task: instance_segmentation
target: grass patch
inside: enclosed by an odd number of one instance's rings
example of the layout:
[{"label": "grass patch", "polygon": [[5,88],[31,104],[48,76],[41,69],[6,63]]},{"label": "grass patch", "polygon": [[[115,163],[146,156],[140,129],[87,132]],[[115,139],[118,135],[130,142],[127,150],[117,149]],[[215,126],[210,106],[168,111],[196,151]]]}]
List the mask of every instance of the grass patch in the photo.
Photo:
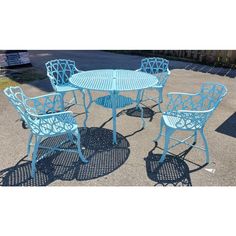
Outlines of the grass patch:
[{"label": "grass patch", "polygon": [[20,84],[16,82],[11,80],[12,79],[10,79],[6,77],[0,77],[0,90],[4,90],[6,87],[13,86],[17,86]]},{"label": "grass patch", "polygon": [[45,74],[44,74],[40,71],[37,69],[31,67],[29,68],[11,69],[0,70],[0,90],[2,90],[7,87],[10,86],[16,86],[22,84],[31,82],[35,80],[41,80],[46,78]]}]

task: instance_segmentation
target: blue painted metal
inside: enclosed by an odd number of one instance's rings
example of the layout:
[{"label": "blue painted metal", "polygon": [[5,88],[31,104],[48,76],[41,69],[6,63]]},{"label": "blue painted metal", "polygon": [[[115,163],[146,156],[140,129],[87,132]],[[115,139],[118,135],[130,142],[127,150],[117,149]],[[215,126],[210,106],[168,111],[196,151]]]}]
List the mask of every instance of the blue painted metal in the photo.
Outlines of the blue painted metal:
[{"label": "blue painted metal", "polygon": [[85,71],[72,75],[69,81],[76,87],[83,88],[91,90],[104,91],[131,91],[140,90],[151,87],[157,83],[157,78],[153,75],[142,72],[138,72],[130,70],[123,70],[119,69],[115,70],[111,69],[103,69],[99,70],[95,70]]},{"label": "blue painted metal", "polygon": [[[161,136],[165,136],[165,144],[164,151],[161,157],[160,162],[164,161],[166,154],[170,149],[182,143],[192,146],[201,150],[205,151],[206,163],[209,163],[209,153],[208,146],[206,138],[204,134],[204,128],[208,120],[214,111],[218,106],[224,97],[227,93],[227,88],[223,84],[207,82],[202,84],[199,92],[195,94],[183,93],[177,93],[173,92],[168,94],[169,100],[166,110],[163,114],[161,119],[160,130],[159,134],[154,141],[158,141],[161,137]],[[194,134],[183,140],[180,140],[171,136],[176,130],[190,131]],[[197,140],[197,132],[199,131],[203,140],[205,148],[185,142],[190,138],[194,137],[194,142],[198,141]],[[177,143],[169,147],[169,140],[171,139],[178,142]],[[166,130],[164,135],[162,135],[163,126]]]},{"label": "blue painted metal", "polygon": [[160,105],[163,101],[163,90],[170,75],[170,72],[168,68],[169,62],[168,60],[161,58],[155,57],[153,58],[145,58],[141,60],[141,67],[136,71],[139,71],[151,74],[156,76],[157,80],[156,84],[155,85],[151,87],[151,89],[155,89],[158,93],[158,97],[156,97],[144,96],[145,89],[143,92],[141,97],[141,101],[144,102],[148,100],[151,100],[158,104],[159,109],[161,112],[161,107]]},{"label": "blue painted metal", "polygon": [[[64,104],[62,96],[60,93],[54,93],[31,98],[27,97],[24,93],[20,87],[9,87],[4,90],[5,95],[6,95],[13,106],[14,106],[21,117],[26,123],[30,131],[30,133],[27,148],[27,154],[29,157],[30,149],[33,136],[35,140],[32,163],[32,177],[36,176],[35,175],[36,167],[36,162],[43,157],[37,157],[38,148],[43,148],[51,150],[43,156],[56,150],[71,151],[75,151],[68,149],[60,149],[58,148],[62,143],[55,147],[46,147],[40,146],[40,143],[43,139],[54,136],[58,136],[64,134],[72,135],[76,138],[75,142],[78,148],[77,152],[81,160],[86,163],[87,161],[84,157],[81,151],[80,146],[80,136],[77,124],[75,120],[71,111],[64,111]],[[66,140],[62,142],[64,143],[69,140]]]},{"label": "blue painted metal", "polygon": [[[87,107],[88,109],[93,102],[106,108],[112,109],[113,125],[113,144],[117,143],[116,136],[116,109],[125,107],[135,103],[137,104],[136,107],[139,107],[141,111],[142,127],[144,127],[145,123],[143,116],[143,110],[140,105],[141,93],[143,89],[153,86],[157,83],[156,77],[152,75],[147,73],[139,72],[128,70],[117,70],[107,69],[103,70],[95,70],[78,73],[71,76],[70,81],[74,86],[90,90],[105,91],[109,92],[109,95],[98,98],[94,100],[90,99],[91,103]],[[133,99],[130,97],[119,95],[120,92],[125,91],[131,91],[133,90],[138,91],[138,95],[136,99]],[[86,116],[84,123],[86,124],[87,118]]]},{"label": "blue painted metal", "polygon": [[[55,92],[61,93],[63,97],[63,101],[64,100],[64,96],[66,92],[72,92],[73,96],[73,98],[69,103],[68,105],[72,105],[74,104],[83,105],[84,108],[87,113],[87,110],[85,99],[85,91],[81,88],[75,87],[70,83],[69,78],[76,73],[80,73],[81,71],[77,69],[75,65],[75,61],[64,59],[56,59],[54,60],[49,61],[45,64],[47,71],[47,75]],[[83,104],[79,104],[78,104],[75,91],[79,90],[82,94]],[[87,91],[89,95],[89,99],[91,96],[90,91]],[[86,117],[88,114],[86,113],[86,114]]]},{"label": "blue painted metal", "polygon": [[116,107],[117,109],[116,103],[118,95],[118,94],[115,90],[114,92],[110,92],[111,95],[110,95],[112,103],[112,109],[113,125],[113,144],[116,144],[117,143],[116,130]]},{"label": "blue painted metal", "polygon": [[[130,97],[125,96],[121,95],[120,94],[119,96],[117,91],[115,95],[114,93],[115,99],[115,105],[117,109],[125,107],[132,104],[134,100]],[[95,102],[98,105],[103,106],[103,107],[112,109],[113,106],[111,96],[113,95],[106,95],[108,96],[103,96],[96,99]]]}]

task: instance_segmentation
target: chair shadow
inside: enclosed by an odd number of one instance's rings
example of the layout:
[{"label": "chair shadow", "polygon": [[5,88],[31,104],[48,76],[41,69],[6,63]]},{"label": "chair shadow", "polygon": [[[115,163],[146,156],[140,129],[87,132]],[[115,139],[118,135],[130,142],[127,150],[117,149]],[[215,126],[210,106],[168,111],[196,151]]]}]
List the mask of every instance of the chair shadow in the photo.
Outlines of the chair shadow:
[{"label": "chair shadow", "polygon": [[[153,116],[158,112],[153,111],[152,108],[157,105],[155,105],[151,107],[144,106],[146,107],[142,107],[143,109],[143,118],[149,118],[150,123],[153,119]],[[138,108],[138,109],[135,107],[127,109],[123,112],[127,113],[125,114],[132,117],[137,117],[141,118],[141,110]]]},{"label": "chair shadow", "polygon": [[[117,133],[117,145],[112,145],[112,130],[94,127],[92,128],[80,128],[81,140],[81,144],[85,158],[86,158],[90,161],[86,164],[81,162],[77,153],[56,151],[40,161],[36,164],[37,169],[35,178],[31,178],[31,161],[26,160],[25,156],[14,166],[0,171],[0,185],[5,186],[46,186],[57,180],[68,181],[76,180],[79,181],[84,181],[98,178],[109,174],[117,169],[126,162],[130,154],[129,143],[125,137]],[[47,146],[53,146],[57,143],[59,143],[66,138],[65,135],[47,138],[41,144]],[[62,148],[70,148],[76,150],[76,146],[71,142],[63,144]],[[46,150],[39,149],[38,155],[43,155]]]},{"label": "chair shadow", "polygon": [[215,131],[232,137],[236,138],[236,112],[234,113],[218,127]]},{"label": "chair shadow", "polygon": [[[146,162],[146,167],[147,175],[151,180],[156,182],[155,186],[161,185],[164,186],[192,186],[191,178],[190,177],[190,173],[194,172],[203,168],[206,164],[202,166],[197,165],[198,164],[192,163],[194,164],[198,166],[196,169],[190,170],[185,160],[186,157],[193,147],[190,147],[177,155],[171,154],[166,155],[166,159],[163,163],[159,163],[160,157],[161,159],[161,154],[154,154],[153,151],[157,148],[159,148],[156,141],[155,141],[155,145],[153,149],[149,151],[148,156],[144,159]],[[193,145],[195,144],[194,142]]]}]

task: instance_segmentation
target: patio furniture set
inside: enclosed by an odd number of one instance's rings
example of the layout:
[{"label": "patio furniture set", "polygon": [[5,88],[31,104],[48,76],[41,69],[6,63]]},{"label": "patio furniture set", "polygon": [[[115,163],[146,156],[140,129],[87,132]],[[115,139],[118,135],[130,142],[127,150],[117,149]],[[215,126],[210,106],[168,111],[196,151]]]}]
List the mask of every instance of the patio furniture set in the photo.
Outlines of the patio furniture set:
[{"label": "patio furniture set", "polygon": [[[115,70],[107,69],[83,71],[77,69],[74,61],[63,59],[52,60],[46,63],[47,75],[55,92],[50,94],[30,98],[26,96],[20,87],[8,87],[3,91],[13,106],[14,106],[29,129],[30,133],[27,148],[27,155],[30,156],[31,145],[33,147],[32,162],[31,166],[32,170],[31,174],[33,178],[35,177],[37,161],[56,151],[60,151],[77,152],[83,164],[89,162],[82,153],[80,142],[80,133],[75,119],[71,111],[65,111],[65,106],[78,104],[83,106],[85,113],[85,118],[83,124],[86,128],[89,114],[89,108],[94,103],[103,107],[111,109],[112,113],[113,127],[113,145],[117,145],[116,130],[116,110],[122,108],[135,104],[136,108],[141,110],[141,127],[145,127],[145,122],[143,118],[143,109],[140,103],[150,99],[157,104],[162,115],[160,125],[160,131],[154,141],[159,141],[161,136],[165,136],[164,150],[159,162],[163,162],[169,150],[179,144],[183,143],[205,151],[205,159],[207,164],[209,161],[209,153],[207,141],[204,132],[204,128],[207,121],[228,91],[223,84],[207,82],[203,83],[198,93],[194,94],[172,92],[167,94],[169,101],[164,111],[160,105],[163,101],[163,90],[170,75],[168,67],[169,63],[166,59],[160,58],[146,58],[141,60],[141,67],[137,71],[117,69]],[[42,145],[42,141],[49,137],[58,136],[66,134],[67,139],[55,147],[47,147]],[[182,140],[171,137],[176,130],[191,131],[192,135]],[[91,91],[98,91],[107,92],[107,95],[99,97],[93,100]],[[204,142],[204,148],[195,145],[199,131]],[[77,149],[62,148],[60,147],[67,142],[73,142],[77,147]],[[136,91],[136,99],[120,94],[128,91]],[[67,92],[72,93],[72,100],[66,104],[64,97]],[[147,95],[149,89],[154,89],[157,93],[158,97],[152,97]],[[77,90],[82,94],[82,104],[79,104],[76,95]],[[39,157],[38,152],[39,147],[49,151]],[[173,146],[168,146],[171,139],[177,142]],[[194,144],[191,144],[186,141],[194,137]],[[165,134],[161,133],[165,126]],[[33,137],[36,141],[32,143]],[[153,140],[154,136],[149,139]]]}]

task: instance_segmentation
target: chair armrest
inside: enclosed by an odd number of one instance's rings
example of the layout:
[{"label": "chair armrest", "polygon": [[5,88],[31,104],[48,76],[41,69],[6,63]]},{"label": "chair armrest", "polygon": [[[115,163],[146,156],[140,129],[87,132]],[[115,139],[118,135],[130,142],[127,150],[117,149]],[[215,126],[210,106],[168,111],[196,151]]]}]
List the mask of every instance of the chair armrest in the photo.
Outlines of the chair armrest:
[{"label": "chair armrest", "polygon": [[65,111],[67,112],[62,112],[51,114],[40,115],[30,114],[29,124],[31,129],[34,134],[43,135],[50,135],[61,134],[70,131],[74,130],[76,124],[77,127],[76,119],[75,121],[75,119],[72,114],[74,114],[70,111]]},{"label": "chair armrest", "polygon": [[76,66],[75,68],[75,72],[78,73],[82,72],[82,70],[79,70]]},{"label": "chair armrest", "polygon": [[170,75],[171,73],[171,72],[167,67],[167,74]]},{"label": "chair armrest", "polygon": [[188,93],[174,92],[170,92],[166,95],[169,97],[174,95],[178,95],[189,96],[194,96],[199,95],[199,93],[191,94],[193,93]]},{"label": "chair armrest", "polygon": [[36,96],[28,99],[36,99],[45,98],[49,97],[58,96],[62,98],[61,94],[59,93],[54,92],[52,93],[38,96]]},{"label": "chair armrest", "polygon": [[193,110],[187,110],[169,111],[165,112],[162,114],[169,116],[176,117],[177,119],[175,125],[177,128],[192,129],[199,129],[203,127],[214,109],[212,109],[208,110],[199,111]]},{"label": "chair armrest", "polygon": [[43,95],[35,97],[29,98],[25,100],[26,110],[31,113],[35,115],[43,115],[49,113],[47,112],[54,113],[60,111],[64,111],[64,104],[62,96],[60,93],[50,93],[52,94]]},{"label": "chair armrest", "polygon": [[71,119],[75,121],[76,124],[75,118],[73,116],[73,112],[71,111],[64,111],[62,112],[53,113],[47,114],[41,114],[37,115],[39,114],[28,113],[33,117],[39,119],[49,119],[53,117],[61,118],[66,117],[71,117]]},{"label": "chair armrest", "polygon": [[213,107],[212,109],[204,110],[198,110],[200,111],[196,110],[179,110],[176,112],[183,113],[190,113],[188,114],[193,113],[191,114],[197,113],[201,114],[208,113],[212,112],[214,109]]},{"label": "chair armrest", "polygon": [[201,111],[195,110],[171,110],[163,112],[164,115],[175,116],[179,115],[178,114],[182,115],[181,114],[205,114],[212,112],[214,109],[213,107],[212,109],[206,110],[199,110]]}]

